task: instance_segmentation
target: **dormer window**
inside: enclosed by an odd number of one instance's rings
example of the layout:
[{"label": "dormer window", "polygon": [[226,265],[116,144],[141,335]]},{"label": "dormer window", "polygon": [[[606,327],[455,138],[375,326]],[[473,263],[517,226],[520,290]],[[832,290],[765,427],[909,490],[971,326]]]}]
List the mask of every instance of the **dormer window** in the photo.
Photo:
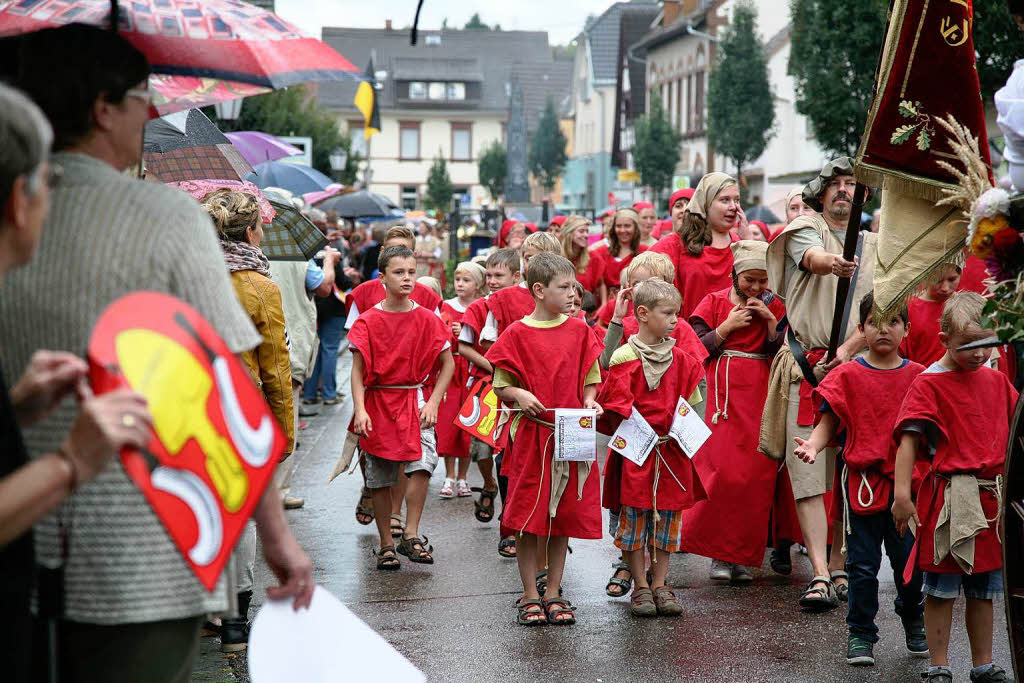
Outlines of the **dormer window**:
[{"label": "dormer window", "polygon": [[425,100],[427,97],[427,86],[425,82],[409,82],[409,98],[415,100]]},{"label": "dormer window", "polygon": [[440,34],[427,34],[425,38],[425,44],[428,46],[441,46],[441,38]]}]

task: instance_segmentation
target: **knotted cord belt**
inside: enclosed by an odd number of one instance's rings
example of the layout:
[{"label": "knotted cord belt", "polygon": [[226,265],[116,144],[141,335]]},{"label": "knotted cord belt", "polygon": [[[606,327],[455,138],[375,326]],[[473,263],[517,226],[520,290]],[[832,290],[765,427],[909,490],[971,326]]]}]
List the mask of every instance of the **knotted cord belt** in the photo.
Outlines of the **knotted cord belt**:
[{"label": "knotted cord belt", "polygon": [[[847,551],[847,536],[852,533],[852,528],[850,522],[851,509],[848,497],[848,482],[849,466],[843,466],[841,477],[841,492],[843,504],[843,526],[844,530],[842,547],[841,552],[845,555]],[[870,507],[874,502],[874,493],[866,475],[865,471],[860,471],[861,481],[857,491],[857,501],[860,506],[865,509]],[[867,502],[864,501],[864,490],[867,489]]]},{"label": "knotted cord belt", "polygon": [[[732,358],[736,357],[760,360],[767,360],[770,358],[765,354],[751,353],[734,350],[724,350],[716,360],[714,372],[714,377],[716,385],[715,392],[715,406],[716,410],[711,420],[712,424],[717,424],[720,416],[725,420],[728,420],[729,387],[729,381],[731,362]],[[724,405],[720,407],[718,395],[718,383],[719,367],[723,358],[726,360]]]}]

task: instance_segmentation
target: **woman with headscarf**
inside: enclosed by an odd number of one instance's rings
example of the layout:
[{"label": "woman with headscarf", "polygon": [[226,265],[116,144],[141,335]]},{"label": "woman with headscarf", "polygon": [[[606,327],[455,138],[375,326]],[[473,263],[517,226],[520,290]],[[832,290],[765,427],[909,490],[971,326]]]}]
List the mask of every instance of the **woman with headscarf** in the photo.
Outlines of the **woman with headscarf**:
[{"label": "woman with headscarf", "polygon": [[787,195],[785,207],[786,217],[786,225],[799,216],[804,215],[810,215],[815,213],[814,209],[803,202],[802,195],[803,187],[793,188]]},{"label": "woman with headscarf", "polygon": [[673,209],[673,232],[660,239],[651,250],[668,255],[675,267],[675,284],[683,300],[679,315],[687,320],[705,294],[728,288],[732,281],[733,256],[730,246],[735,239],[731,231],[740,218],[740,238],[747,239],[749,230],[742,216],[738,186],[733,178],[723,173],[715,172],[706,175],[701,179],[685,209],[681,214]]},{"label": "woman with headscarf", "polygon": [[585,291],[595,294],[598,290],[598,285],[603,279],[602,263],[593,261],[588,246],[591,222],[582,216],[572,215],[565,220],[560,229],[560,238],[564,255],[576,268],[576,279],[581,285]]},{"label": "woman with headscarf", "polygon": [[632,261],[637,254],[646,251],[647,247],[640,244],[640,219],[638,213],[632,207],[624,207],[615,211],[611,230],[608,234],[608,246],[603,245],[591,250],[590,258],[603,272],[603,276],[598,284],[597,297],[601,306],[614,298],[620,287],[621,273]]}]

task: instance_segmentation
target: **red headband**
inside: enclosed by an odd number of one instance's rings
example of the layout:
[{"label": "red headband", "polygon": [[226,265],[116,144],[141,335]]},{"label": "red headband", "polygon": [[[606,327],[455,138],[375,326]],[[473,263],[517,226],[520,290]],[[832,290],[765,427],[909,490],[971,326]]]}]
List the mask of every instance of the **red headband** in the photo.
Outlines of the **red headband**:
[{"label": "red headband", "polygon": [[516,225],[521,223],[519,221],[508,219],[503,222],[496,239],[496,246],[500,248],[506,247],[509,234]]},{"label": "red headband", "polygon": [[652,203],[644,201],[640,201],[633,204],[634,210],[639,211],[646,209],[654,209],[654,205]]},{"label": "red headband", "polygon": [[567,216],[559,215],[560,216],[555,216],[550,220],[549,225],[553,224],[558,226],[559,228],[562,227],[567,219]]}]

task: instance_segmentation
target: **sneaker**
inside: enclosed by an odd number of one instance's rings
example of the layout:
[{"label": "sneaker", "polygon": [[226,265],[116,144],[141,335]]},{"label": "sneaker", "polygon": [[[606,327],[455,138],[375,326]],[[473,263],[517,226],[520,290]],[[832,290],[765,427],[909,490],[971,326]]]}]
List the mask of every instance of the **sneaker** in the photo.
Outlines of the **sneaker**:
[{"label": "sneaker", "polygon": [[326,399],[322,400],[324,405],[334,405],[342,403],[344,400],[344,396],[341,394],[339,394],[333,398]]},{"label": "sneaker", "polygon": [[712,560],[711,567],[709,574],[709,579],[713,581],[722,582],[728,582],[732,580],[733,574],[733,566],[729,563],[718,560]]},{"label": "sneaker", "polygon": [[851,635],[848,636],[847,663],[854,666],[873,666],[874,662],[873,651],[873,644],[857,636]]},{"label": "sneaker", "polygon": [[449,499],[453,498],[455,494],[453,490],[454,480],[450,478],[445,478],[441,489],[438,496],[444,499]]},{"label": "sneaker", "polygon": [[1005,671],[997,666],[993,665],[982,674],[975,674],[973,671],[970,675],[970,681],[973,683],[1012,683],[1012,679],[1008,677]]},{"label": "sneaker", "polygon": [[929,654],[929,648],[927,642],[923,617],[910,623],[904,624],[906,646],[910,654],[915,657],[927,657]]},{"label": "sneaker", "polygon": [[748,583],[752,582],[754,578],[751,572],[746,566],[738,565],[732,565],[731,581],[735,583]]},{"label": "sneaker", "polygon": [[459,497],[473,497],[473,492],[465,479],[461,479],[456,481],[457,495]]},{"label": "sneaker", "polygon": [[299,497],[287,496],[283,496],[283,505],[284,509],[290,510],[295,509],[301,509],[304,505],[304,498]]},{"label": "sneaker", "polygon": [[302,398],[302,405],[319,405],[321,399],[317,398],[312,399]]},{"label": "sneaker", "polygon": [[299,408],[299,415],[302,417],[311,417],[319,414],[319,402],[308,403],[304,400],[302,404]]}]

